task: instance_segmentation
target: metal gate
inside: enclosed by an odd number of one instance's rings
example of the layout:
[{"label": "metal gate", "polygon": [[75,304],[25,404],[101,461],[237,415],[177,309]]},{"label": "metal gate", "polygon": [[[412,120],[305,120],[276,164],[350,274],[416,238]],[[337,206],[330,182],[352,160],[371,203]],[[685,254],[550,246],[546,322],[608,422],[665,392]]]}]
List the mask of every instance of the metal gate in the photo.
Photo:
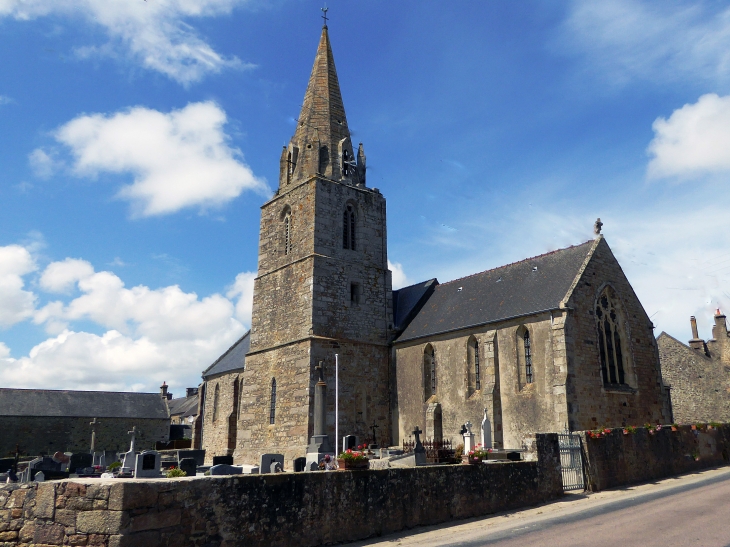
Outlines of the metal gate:
[{"label": "metal gate", "polygon": [[563,489],[564,491],[585,489],[583,463],[581,449],[581,440],[579,436],[571,433],[558,433]]}]

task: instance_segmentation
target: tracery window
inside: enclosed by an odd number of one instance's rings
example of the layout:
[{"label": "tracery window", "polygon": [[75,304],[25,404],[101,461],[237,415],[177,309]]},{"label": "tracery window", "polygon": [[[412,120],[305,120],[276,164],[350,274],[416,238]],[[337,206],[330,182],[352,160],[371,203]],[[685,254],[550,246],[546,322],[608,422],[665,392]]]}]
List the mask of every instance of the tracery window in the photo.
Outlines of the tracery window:
[{"label": "tracery window", "polygon": [[271,425],[275,424],[276,402],[276,382],[275,378],[272,378],[271,387],[270,410],[270,423]]},{"label": "tracery window", "polygon": [[523,337],[525,366],[525,373],[526,383],[531,384],[533,381],[532,359],[531,350],[531,342],[529,332],[528,330],[525,330]]},{"label": "tracery window", "polygon": [[604,384],[625,384],[625,359],[624,344],[622,336],[625,330],[620,304],[614,292],[610,287],[606,287],[596,303],[595,316],[597,324],[598,340],[602,377]]},{"label": "tracery window", "polygon": [[343,248],[346,249],[355,250],[356,246],[355,245],[356,242],[355,237],[356,233],[355,212],[353,206],[348,204],[343,214]]},{"label": "tracery window", "polygon": [[435,394],[436,388],[436,364],[434,348],[429,343],[424,350],[423,364],[424,380],[424,400],[428,400],[431,396]]}]

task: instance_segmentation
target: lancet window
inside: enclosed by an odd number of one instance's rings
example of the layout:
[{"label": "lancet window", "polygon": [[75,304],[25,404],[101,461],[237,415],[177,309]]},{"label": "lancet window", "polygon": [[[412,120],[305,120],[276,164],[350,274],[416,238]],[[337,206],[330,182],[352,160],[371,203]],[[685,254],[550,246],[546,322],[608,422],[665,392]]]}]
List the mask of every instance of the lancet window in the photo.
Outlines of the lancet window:
[{"label": "lancet window", "polygon": [[275,378],[272,378],[271,386],[270,409],[270,423],[271,425],[275,424],[276,404],[276,382]]},{"label": "lancet window", "polygon": [[525,372],[526,383],[531,384],[533,381],[533,374],[532,361],[531,344],[530,335],[528,330],[525,330],[524,333],[523,338],[524,354]]},{"label": "lancet window", "polygon": [[343,249],[356,250],[356,225],[355,212],[353,206],[348,204],[343,214],[343,223],[342,227],[343,233]]}]

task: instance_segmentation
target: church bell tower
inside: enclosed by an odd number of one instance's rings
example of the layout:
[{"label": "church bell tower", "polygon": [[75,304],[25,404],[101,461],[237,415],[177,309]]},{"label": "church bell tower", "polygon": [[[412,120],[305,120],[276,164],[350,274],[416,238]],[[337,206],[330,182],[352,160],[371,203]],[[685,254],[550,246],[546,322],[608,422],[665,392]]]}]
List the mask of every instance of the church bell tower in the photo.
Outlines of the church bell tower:
[{"label": "church bell tower", "polygon": [[[294,135],[281,153],[278,191],[261,209],[258,273],[254,287],[251,340],[241,392],[235,459],[255,463],[262,452],[283,452],[287,460],[304,455],[314,423],[314,389],[319,377],[314,368],[322,361],[327,389],[327,431],[334,447],[335,417],[335,354],[339,355],[339,435],[355,434],[363,441],[387,442],[390,429],[389,402],[389,341],[392,324],[391,272],[387,268],[386,200],[377,189],[366,187],[366,160],[362,144],[353,149],[330,42],[325,23]],[[374,430],[378,438],[371,439]]]}]

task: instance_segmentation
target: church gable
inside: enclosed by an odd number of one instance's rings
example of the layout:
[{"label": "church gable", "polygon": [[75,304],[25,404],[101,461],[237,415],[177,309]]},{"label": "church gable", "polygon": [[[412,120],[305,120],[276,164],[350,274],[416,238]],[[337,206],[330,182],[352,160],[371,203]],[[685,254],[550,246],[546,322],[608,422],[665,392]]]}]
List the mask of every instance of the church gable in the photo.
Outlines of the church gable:
[{"label": "church gable", "polygon": [[401,334],[396,343],[496,322],[547,311],[559,308],[574,283],[595,243],[591,241],[556,251],[438,285],[426,303]]}]

